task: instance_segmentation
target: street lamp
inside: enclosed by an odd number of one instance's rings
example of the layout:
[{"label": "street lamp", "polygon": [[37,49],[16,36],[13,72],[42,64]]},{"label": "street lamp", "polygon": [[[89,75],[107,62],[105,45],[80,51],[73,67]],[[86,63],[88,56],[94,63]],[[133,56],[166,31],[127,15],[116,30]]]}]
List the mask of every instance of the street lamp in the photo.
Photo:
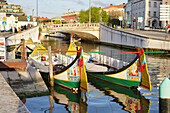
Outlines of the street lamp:
[{"label": "street lamp", "polygon": [[37,25],[39,23],[38,12],[38,0],[37,1]]},{"label": "street lamp", "polygon": [[71,9],[68,9],[68,18],[67,22],[69,19],[69,10]]},{"label": "street lamp", "polygon": [[37,1],[37,19],[38,17],[38,0]]},{"label": "street lamp", "polygon": [[91,23],[91,0],[89,0],[89,23]]}]

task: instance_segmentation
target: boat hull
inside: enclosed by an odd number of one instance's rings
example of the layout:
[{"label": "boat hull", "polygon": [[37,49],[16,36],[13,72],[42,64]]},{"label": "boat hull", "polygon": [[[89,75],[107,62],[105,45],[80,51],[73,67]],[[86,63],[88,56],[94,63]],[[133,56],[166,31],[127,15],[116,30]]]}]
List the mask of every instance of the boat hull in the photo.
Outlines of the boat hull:
[{"label": "boat hull", "polygon": [[64,80],[54,79],[54,83],[60,85],[69,89],[72,89],[79,88],[80,84],[80,82],[78,81],[70,81]]},{"label": "boat hull", "polygon": [[96,74],[88,72],[87,71],[88,75],[88,76],[92,76],[96,78],[107,82],[113,84],[128,88],[131,88],[136,86],[140,86],[140,81],[134,81],[125,79],[115,78],[117,77],[112,77],[105,75]]}]

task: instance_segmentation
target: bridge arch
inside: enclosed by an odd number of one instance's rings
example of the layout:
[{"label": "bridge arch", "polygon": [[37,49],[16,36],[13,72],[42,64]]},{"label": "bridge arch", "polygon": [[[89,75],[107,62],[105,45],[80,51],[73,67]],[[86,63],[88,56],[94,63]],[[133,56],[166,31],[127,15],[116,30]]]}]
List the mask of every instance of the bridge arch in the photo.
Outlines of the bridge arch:
[{"label": "bridge arch", "polygon": [[81,37],[82,40],[89,40],[98,41],[100,36],[99,37],[100,33],[100,24],[98,23],[77,23],[73,24],[54,24],[50,26],[47,26],[48,30],[49,28],[49,33],[55,32],[66,33],[70,33],[70,35],[73,31],[73,33],[79,35],[77,36]]}]

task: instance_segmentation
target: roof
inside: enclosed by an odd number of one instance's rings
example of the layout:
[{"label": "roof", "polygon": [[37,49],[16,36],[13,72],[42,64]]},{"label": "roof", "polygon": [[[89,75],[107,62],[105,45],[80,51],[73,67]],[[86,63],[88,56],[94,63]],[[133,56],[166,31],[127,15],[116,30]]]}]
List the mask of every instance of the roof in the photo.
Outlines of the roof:
[{"label": "roof", "polygon": [[0,2],[6,2],[6,0],[0,0]]},{"label": "roof", "polygon": [[111,5],[103,8],[103,9],[107,9],[115,7],[118,8],[123,8],[123,7],[127,5],[125,4],[121,4],[119,5]]},{"label": "roof", "polygon": [[50,20],[66,20],[64,18],[58,17],[54,17]]},{"label": "roof", "polygon": [[[48,18],[38,17],[39,20],[51,20]],[[33,17],[33,18],[37,19],[37,17]]]},{"label": "roof", "polygon": [[[14,17],[18,17],[18,21],[28,21],[27,18],[27,16],[25,16],[13,15]],[[30,17],[30,21],[33,21],[33,19],[31,15]],[[10,17],[12,15],[7,15],[5,16]]]}]

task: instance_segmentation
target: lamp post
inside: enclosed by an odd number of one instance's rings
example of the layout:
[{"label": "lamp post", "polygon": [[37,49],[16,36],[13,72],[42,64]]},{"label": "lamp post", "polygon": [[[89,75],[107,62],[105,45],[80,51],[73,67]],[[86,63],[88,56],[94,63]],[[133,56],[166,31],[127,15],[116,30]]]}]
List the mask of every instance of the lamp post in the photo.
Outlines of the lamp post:
[{"label": "lamp post", "polygon": [[69,10],[71,9],[68,9],[68,18],[67,22],[69,19]]},{"label": "lamp post", "polygon": [[39,23],[38,12],[38,0],[37,1],[37,25]]},{"label": "lamp post", "polygon": [[89,0],[89,23],[91,23],[91,0]]},{"label": "lamp post", "polygon": [[38,17],[38,0],[37,1],[37,19]]}]

